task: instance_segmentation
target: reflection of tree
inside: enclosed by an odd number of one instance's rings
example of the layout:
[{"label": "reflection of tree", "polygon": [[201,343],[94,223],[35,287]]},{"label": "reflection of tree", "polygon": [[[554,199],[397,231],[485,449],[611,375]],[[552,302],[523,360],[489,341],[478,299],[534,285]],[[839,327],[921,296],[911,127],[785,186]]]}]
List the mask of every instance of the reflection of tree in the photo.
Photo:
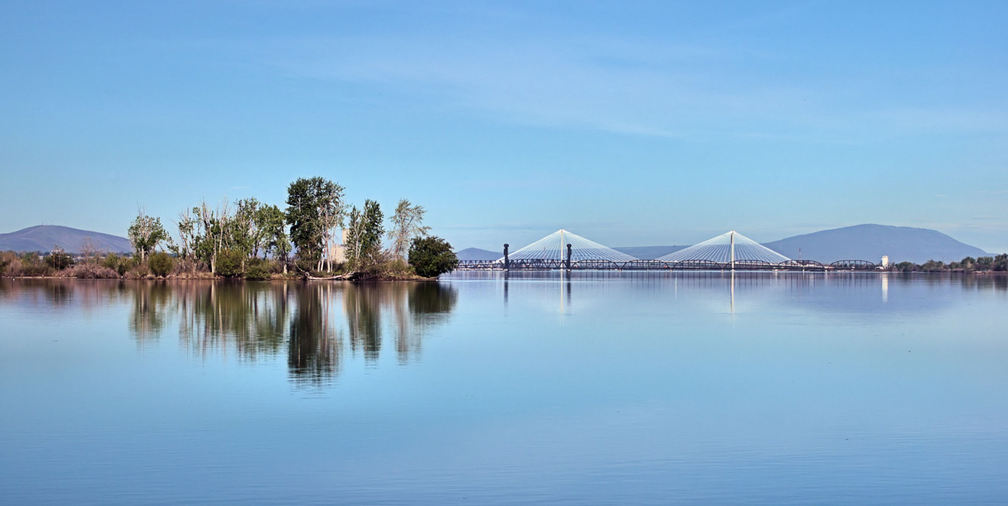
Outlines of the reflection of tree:
[{"label": "reflection of tree", "polygon": [[366,360],[374,361],[379,358],[382,342],[382,309],[389,309],[394,319],[391,323],[394,331],[396,352],[399,363],[405,363],[420,351],[423,332],[429,325],[440,322],[453,308],[458,295],[456,289],[435,283],[386,283],[347,286],[344,292],[344,309],[346,314],[352,350],[362,350]]},{"label": "reflection of tree", "polygon": [[407,307],[411,318],[408,322],[405,315],[397,310],[396,316],[398,320],[400,330],[397,334],[396,347],[400,363],[404,363],[408,360],[409,356],[418,354],[421,348],[422,338],[426,330],[433,325],[442,323],[453,309],[457,299],[457,290],[452,287],[434,283],[418,283],[409,286]]},{"label": "reflection of tree", "polygon": [[290,333],[288,345],[288,366],[291,379],[296,382],[322,383],[338,373],[342,341],[336,331],[332,328],[330,320],[330,302],[332,295],[332,285],[307,284],[299,286],[296,292],[297,301],[295,314],[290,323]]},{"label": "reflection of tree", "polygon": [[[375,362],[380,356],[383,332],[394,334],[396,354],[401,364],[420,353],[423,334],[433,325],[442,323],[453,309],[458,296],[454,288],[433,283],[385,283],[358,285],[318,283],[240,283],[205,281],[150,282],[146,281],[64,280],[0,280],[0,301],[42,307],[71,304],[74,310],[103,311],[112,304],[124,304],[128,309],[128,331],[140,343],[158,338],[167,327],[177,324],[180,344],[195,357],[203,358],[213,354],[234,352],[240,359],[253,361],[282,354],[286,348],[290,378],[295,383],[322,383],[340,373],[345,331],[352,349],[361,351],[366,362]],[[343,331],[339,297],[348,327]],[[392,317],[382,323],[382,314]]]},{"label": "reflection of tree", "polygon": [[418,283],[411,287],[409,302],[410,311],[417,323],[426,324],[441,320],[445,315],[453,310],[457,300],[457,290],[450,286],[446,286],[436,283]]},{"label": "reflection of tree", "polygon": [[48,289],[46,292],[46,296],[49,302],[56,306],[67,305],[71,300],[71,288],[66,281],[59,280],[44,284]]},{"label": "reflection of tree", "polygon": [[140,342],[159,337],[164,328],[166,321],[166,313],[173,294],[172,288],[162,282],[144,283],[132,285],[133,299],[133,306],[129,321],[129,328],[135,339]]},{"label": "reflection of tree", "polygon": [[362,349],[366,360],[375,362],[379,356],[381,344],[380,297],[381,293],[380,289],[390,287],[390,285],[363,284],[347,286],[344,295],[344,303],[348,324],[351,348],[356,352],[358,348]]},{"label": "reflection of tree", "polygon": [[276,285],[267,283],[200,283],[196,282],[176,286],[180,313],[179,332],[180,339],[201,356],[205,356],[208,351],[225,348],[231,342],[240,356],[254,360],[259,353],[277,354],[283,345],[288,317],[287,284]]}]

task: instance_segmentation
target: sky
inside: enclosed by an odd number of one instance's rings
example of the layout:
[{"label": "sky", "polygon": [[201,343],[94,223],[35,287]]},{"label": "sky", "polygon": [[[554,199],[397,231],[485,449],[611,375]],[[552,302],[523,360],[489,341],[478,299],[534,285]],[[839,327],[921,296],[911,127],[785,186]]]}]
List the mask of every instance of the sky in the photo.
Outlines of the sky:
[{"label": "sky", "polygon": [[310,1],[304,0],[128,2],[4,1],[0,17],[0,233],[45,223],[123,235],[140,208],[174,229],[179,212],[204,199],[212,203],[249,197],[283,206],[288,183],[299,177],[323,176],[344,186],[349,205],[374,198],[389,212],[402,197],[425,206],[431,231],[460,248],[526,244],[561,227],[611,246],[691,244],[733,228],[762,242],[827,228],[869,223],[935,228],[991,252],[1008,251],[1008,21],[1007,2],[457,2]]}]

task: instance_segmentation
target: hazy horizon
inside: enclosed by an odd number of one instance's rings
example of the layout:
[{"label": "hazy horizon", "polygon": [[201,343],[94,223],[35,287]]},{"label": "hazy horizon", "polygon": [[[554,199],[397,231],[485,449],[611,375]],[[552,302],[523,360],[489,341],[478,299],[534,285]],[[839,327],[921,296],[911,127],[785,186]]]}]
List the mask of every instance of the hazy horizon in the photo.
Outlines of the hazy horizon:
[{"label": "hazy horizon", "polygon": [[648,3],[551,4],[433,3],[414,5],[267,1],[165,4],[32,2],[8,5],[0,25],[0,92],[6,120],[0,126],[2,233],[46,222],[123,236],[140,206],[172,228],[179,212],[204,198],[211,203],[252,196],[282,206],[288,183],[299,177],[320,175],[346,186],[349,204],[375,198],[388,212],[402,196],[428,208],[427,224],[457,247],[497,248],[502,239],[521,245],[562,227],[611,245],[691,244],[733,228],[761,241],[862,223],[932,228],[990,252],[1008,251],[1008,221],[1003,217],[1008,190],[1008,34],[1008,5],[997,3],[891,3],[860,7],[809,2],[692,4]]}]

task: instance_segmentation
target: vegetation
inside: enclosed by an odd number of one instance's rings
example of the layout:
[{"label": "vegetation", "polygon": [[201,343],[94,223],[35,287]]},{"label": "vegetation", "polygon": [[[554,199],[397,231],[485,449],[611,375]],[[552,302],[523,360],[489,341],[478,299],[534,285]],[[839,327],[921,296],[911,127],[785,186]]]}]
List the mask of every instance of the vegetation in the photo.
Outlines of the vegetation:
[{"label": "vegetation", "polygon": [[425,277],[434,277],[452,270],[458,266],[458,259],[451,246],[447,241],[438,237],[423,237],[414,239],[409,250],[409,263],[418,275]]},{"label": "vegetation", "polygon": [[391,226],[387,237],[393,241],[391,249],[392,253],[401,259],[405,258],[407,246],[413,237],[424,237],[429,233],[430,227],[421,225],[425,211],[422,206],[411,204],[407,199],[401,199],[390,219]]},{"label": "vegetation", "polygon": [[160,219],[148,216],[141,210],[131,226],[128,228],[128,237],[142,263],[147,255],[162,242],[168,239],[168,235],[162,225]]},{"label": "vegetation", "polygon": [[[321,177],[297,179],[289,185],[285,209],[250,198],[222,202],[214,208],[204,200],[179,213],[175,238],[165,230],[160,218],[149,216],[141,209],[127,231],[134,250],[133,255],[104,254],[90,247],[76,257],[57,249],[47,254],[28,254],[0,253],[0,276],[56,276],[89,278],[222,277],[256,279],[296,276],[334,277],[346,279],[393,279],[437,276],[455,267],[457,260],[448,243],[438,238],[427,238],[430,228],[422,223],[426,209],[405,199],[400,200],[389,220],[387,234],[384,224],[385,217],[378,202],[367,199],[360,208],[352,206],[348,214],[342,186]],[[345,245],[335,244],[342,231]],[[390,240],[389,248],[384,250],[383,238]],[[407,246],[413,244],[409,249],[410,262],[406,262]],[[290,256],[293,250],[297,253],[294,264]],[[347,230],[342,230],[348,217]]]},{"label": "vegetation", "polygon": [[355,206],[350,212],[350,219],[347,233],[346,254],[348,262],[353,269],[365,269],[378,263],[382,237],[385,232],[382,225],[383,215],[377,202],[366,199],[363,210],[358,210]]},{"label": "vegetation", "polygon": [[164,277],[172,272],[174,265],[174,258],[166,252],[157,252],[150,255],[149,262],[149,266],[151,273],[157,276]]},{"label": "vegetation", "polygon": [[56,270],[63,270],[73,265],[74,263],[73,257],[60,248],[55,247],[50,254],[45,257],[45,262],[51,267]]},{"label": "vegetation", "polygon": [[315,269],[321,271],[325,262],[328,271],[332,270],[332,258],[329,254],[332,250],[332,234],[334,227],[343,227],[344,215],[343,186],[319,177],[305,179],[301,178],[293,182],[288,188],[286,220],[290,227],[290,237],[298,251],[299,259],[315,265]]},{"label": "vegetation", "polygon": [[910,262],[900,262],[889,266],[889,271],[908,272],[984,272],[988,271],[1003,272],[1008,271],[1008,254],[1001,254],[993,257],[988,256],[975,258],[967,257],[959,261],[946,264],[941,261],[930,260],[922,264],[917,264]]}]

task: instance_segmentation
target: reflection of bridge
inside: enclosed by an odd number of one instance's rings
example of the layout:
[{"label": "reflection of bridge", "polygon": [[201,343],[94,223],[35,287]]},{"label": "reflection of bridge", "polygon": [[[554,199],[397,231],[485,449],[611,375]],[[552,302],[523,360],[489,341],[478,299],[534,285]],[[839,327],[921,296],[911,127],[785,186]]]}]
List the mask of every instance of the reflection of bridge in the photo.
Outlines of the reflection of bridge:
[{"label": "reflection of bridge", "polygon": [[639,259],[561,229],[510,254],[508,250],[509,245],[504,244],[504,256],[495,260],[480,260],[460,261],[457,270],[612,270],[645,271],[700,270],[822,271],[845,270],[877,270],[879,266],[868,260],[842,260],[827,264],[811,260],[793,260],[754,241],[733,230],[689,247],[676,251],[655,259]]}]

